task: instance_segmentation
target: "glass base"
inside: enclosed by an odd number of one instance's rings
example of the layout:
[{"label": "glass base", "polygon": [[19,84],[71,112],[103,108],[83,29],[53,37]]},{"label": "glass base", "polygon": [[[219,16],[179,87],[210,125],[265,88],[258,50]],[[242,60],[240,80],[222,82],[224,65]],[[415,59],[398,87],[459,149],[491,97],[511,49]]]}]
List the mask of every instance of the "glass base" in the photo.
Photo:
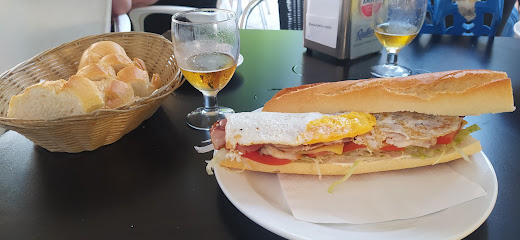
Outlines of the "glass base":
[{"label": "glass base", "polygon": [[216,111],[208,111],[204,110],[204,107],[200,107],[196,109],[187,115],[186,121],[189,126],[195,129],[202,130],[209,130],[215,122],[221,119],[225,119],[225,114],[230,113],[234,113],[234,110],[226,107],[218,106]]},{"label": "glass base", "polygon": [[412,75],[416,75],[421,74],[430,73],[432,72],[424,69],[411,69],[412,71]]},{"label": "glass base", "polygon": [[412,71],[408,68],[399,65],[385,64],[383,65],[377,65],[372,67],[371,70],[371,74],[376,77],[401,77],[408,76],[412,74]]}]

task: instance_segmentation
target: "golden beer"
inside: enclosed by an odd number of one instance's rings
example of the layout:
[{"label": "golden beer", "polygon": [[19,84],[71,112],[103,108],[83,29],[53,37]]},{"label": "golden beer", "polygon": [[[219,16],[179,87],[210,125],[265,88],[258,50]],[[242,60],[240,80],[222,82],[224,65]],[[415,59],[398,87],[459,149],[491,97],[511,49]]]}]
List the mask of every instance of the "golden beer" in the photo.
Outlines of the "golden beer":
[{"label": "golden beer", "polygon": [[382,45],[386,48],[388,52],[397,53],[405,46],[409,44],[418,34],[418,29],[414,26],[406,23],[392,22],[391,23],[387,22],[378,25],[375,30],[375,34],[378,39]]},{"label": "golden beer", "polygon": [[186,61],[186,66],[181,67],[181,71],[186,79],[190,82],[191,85],[201,91],[210,92],[215,92],[225,87],[235,72],[236,66],[234,59],[229,54],[215,52],[213,53],[205,53],[199,54],[189,57]]}]

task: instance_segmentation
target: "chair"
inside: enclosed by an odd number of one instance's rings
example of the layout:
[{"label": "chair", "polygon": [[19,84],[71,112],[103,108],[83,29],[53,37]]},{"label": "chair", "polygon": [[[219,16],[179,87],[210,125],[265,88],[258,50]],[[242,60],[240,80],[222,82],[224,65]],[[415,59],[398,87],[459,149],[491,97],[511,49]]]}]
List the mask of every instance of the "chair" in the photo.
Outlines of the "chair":
[{"label": "chair", "polygon": [[112,18],[112,28],[113,32],[128,32],[132,31],[132,25],[129,17],[128,14],[123,14],[116,17]]},{"label": "chair", "polygon": [[178,6],[156,5],[158,6],[149,6],[138,8],[131,10],[128,14],[131,22],[135,31],[145,31],[144,24],[146,17],[152,14],[167,14],[172,15],[179,12],[195,9],[194,7]]},{"label": "chair", "polygon": [[303,30],[303,8],[304,0],[279,0],[279,7],[280,25],[280,29],[295,30]]},{"label": "chair", "polygon": [[475,19],[468,21],[459,13],[458,7],[458,3],[451,0],[434,0],[433,7],[432,26],[424,25],[425,27],[420,33],[448,34],[455,35],[476,36],[480,36],[484,35],[489,36],[494,36],[502,19],[503,5],[504,4],[503,0],[486,0],[475,2]]},{"label": "chair", "polygon": [[[248,20],[252,12],[259,4],[263,3],[267,4],[267,1],[261,0],[253,0],[248,3],[242,13],[241,4],[241,0],[237,0],[238,3],[235,9],[237,9],[237,16],[240,16],[239,24],[239,28],[242,29],[246,29]],[[267,21],[265,16],[264,9],[263,7],[259,7],[261,22],[262,20],[262,25],[264,29],[267,29]]]},{"label": "chair", "polygon": [[[153,5],[155,6],[150,6],[138,8],[131,10],[128,14],[133,25],[134,31],[146,31],[144,24],[146,18],[153,14],[161,14],[172,15],[179,12],[184,11],[195,9],[194,7],[181,6],[163,5]],[[247,6],[243,10],[242,5],[242,0],[225,0],[223,1],[217,1],[217,7],[220,8],[232,10],[236,12],[237,16],[237,20],[240,28],[246,28],[248,18],[254,8],[261,3],[265,1],[261,0],[253,0],[248,2]],[[263,8],[260,8],[262,21],[265,30],[267,27],[265,16],[263,13]],[[170,25],[169,21],[167,24]]]},{"label": "chair", "polygon": [[420,31],[420,33],[439,33],[440,35],[440,32],[438,32],[433,23],[433,6],[432,1],[428,0],[427,2],[427,6],[426,17],[423,25]]}]

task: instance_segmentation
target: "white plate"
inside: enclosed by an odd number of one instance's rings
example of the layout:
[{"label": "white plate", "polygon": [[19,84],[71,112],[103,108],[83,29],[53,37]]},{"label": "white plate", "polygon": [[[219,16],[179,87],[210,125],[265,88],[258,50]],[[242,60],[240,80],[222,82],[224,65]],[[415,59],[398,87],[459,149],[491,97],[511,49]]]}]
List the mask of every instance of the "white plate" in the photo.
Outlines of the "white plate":
[{"label": "white plate", "polygon": [[237,67],[241,65],[243,63],[244,59],[243,55],[239,54],[238,60],[237,63]]},{"label": "white plate", "polygon": [[[498,191],[497,179],[493,167],[484,153],[480,152],[471,156],[472,163],[462,160],[454,161],[447,163],[450,167],[470,180],[480,185],[487,192],[486,196],[469,201],[430,215],[417,218],[370,224],[316,224],[303,221],[294,218],[282,194],[280,184],[276,174],[249,172],[238,173],[221,167],[215,169],[216,178],[222,190],[231,202],[244,214],[253,221],[272,232],[288,239],[412,239],[460,239],[468,235],[478,228],[487,219],[495,204]],[[361,203],[360,207],[364,207]]]}]

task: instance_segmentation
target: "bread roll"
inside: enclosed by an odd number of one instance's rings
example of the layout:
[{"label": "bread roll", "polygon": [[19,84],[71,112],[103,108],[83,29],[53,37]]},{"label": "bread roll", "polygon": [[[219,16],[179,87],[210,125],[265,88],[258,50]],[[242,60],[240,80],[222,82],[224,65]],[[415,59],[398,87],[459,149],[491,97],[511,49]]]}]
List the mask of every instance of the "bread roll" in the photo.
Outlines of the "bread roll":
[{"label": "bread roll", "polygon": [[132,61],[128,56],[120,54],[109,54],[100,59],[98,63],[110,66],[114,69],[116,73],[120,71],[122,68],[132,66],[134,65]]},{"label": "bread roll", "polygon": [[145,71],[147,70],[145,62],[142,59],[138,58],[134,58],[134,62],[133,60],[134,67],[135,66],[141,69],[141,70],[145,70]]},{"label": "bread roll", "polygon": [[466,115],[477,115],[488,113],[510,112],[515,109],[513,101],[511,82],[506,73],[487,70],[460,70],[435,73],[430,73],[399,78],[383,78],[311,84],[282,90],[264,105],[263,111],[278,112],[312,112],[331,113],[353,111],[368,112],[372,113],[406,111],[437,115],[461,116]]},{"label": "bread roll", "polygon": [[49,120],[69,116],[89,113],[104,106],[104,101],[101,93],[93,82],[88,79],[81,76],[73,76],[67,81],[62,79],[55,81],[48,81],[33,85],[29,87],[21,94],[12,97],[9,103],[9,107],[7,116],[10,118],[18,118],[30,120]]},{"label": "bread roll", "polygon": [[78,70],[89,64],[96,63],[100,60],[105,56],[110,54],[114,54],[127,55],[123,47],[116,43],[111,41],[101,41],[93,44],[87,49],[84,52],[81,58],[79,63]]},{"label": "bread roll", "polygon": [[86,52],[84,52],[81,59],[78,67],[78,71],[88,65],[95,64],[99,62],[102,58],[102,56],[90,52],[89,54],[86,54]]},{"label": "bread roll", "polygon": [[119,108],[117,107],[123,106],[130,103],[134,101],[134,92],[131,86],[124,82],[118,80],[114,78],[106,79],[94,82],[98,88],[102,93],[105,104],[105,108],[112,109]]},{"label": "bread roll", "polygon": [[113,67],[112,66],[99,63],[94,63],[96,64],[91,64],[87,65],[78,71],[76,74],[77,75],[85,77],[91,80],[92,81],[98,81],[109,78],[114,78],[116,77],[116,73]]},{"label": "bread roll", "polygon": [[163,80],[165,79],[161,79],[159,74],[155,73],[152,76],[152,78],[151,83],[153,88],[158,89],[166,84],[167,83]]},{"label": "bread roll", "polygon": [[87,50],[94,53],[99,55],[104,56],[111,54],[118,54],[127,55],[125,50],[123,47],[116,43],[112,41],[100,41],[91,45]]},{"label": "bread roll", "polygon": [[148,72],[139,68],[140,67],[132,66],[131,67],[127,67],[120,70],[117,74],[117,79],[121,81],[125,82],[131,85],[133,89],[136,96],[142,97],[146,97],[150,95],[155,89],[151,84],[149,78]]},{"label": "bread roll", "polygon": [[[277,173],[309,174],[314,175],[346,175],[354,162],[344,163],[323,163],[317,164],[311,161],[296,161],[289,164],[276,166],[263,164],[241,157],[236,162],[236,158],[226,158],[227,150],[222,149],[217,152],[214,158],[222,166],[242,170],[242,169],[262,172]],[[376,172],[404,169],[425,166],[452,161],[461,157],[459,153],[452,148],[443,154],[439,152],[430,157],[424,158],[417,157],[395,158],[382,158],[374,155],[373,159],[367,159],[360,162],[354,174],[358,174]],[[482,149],[479,141],[469,136],[458,146],[467,156],[478,152]]]}]

